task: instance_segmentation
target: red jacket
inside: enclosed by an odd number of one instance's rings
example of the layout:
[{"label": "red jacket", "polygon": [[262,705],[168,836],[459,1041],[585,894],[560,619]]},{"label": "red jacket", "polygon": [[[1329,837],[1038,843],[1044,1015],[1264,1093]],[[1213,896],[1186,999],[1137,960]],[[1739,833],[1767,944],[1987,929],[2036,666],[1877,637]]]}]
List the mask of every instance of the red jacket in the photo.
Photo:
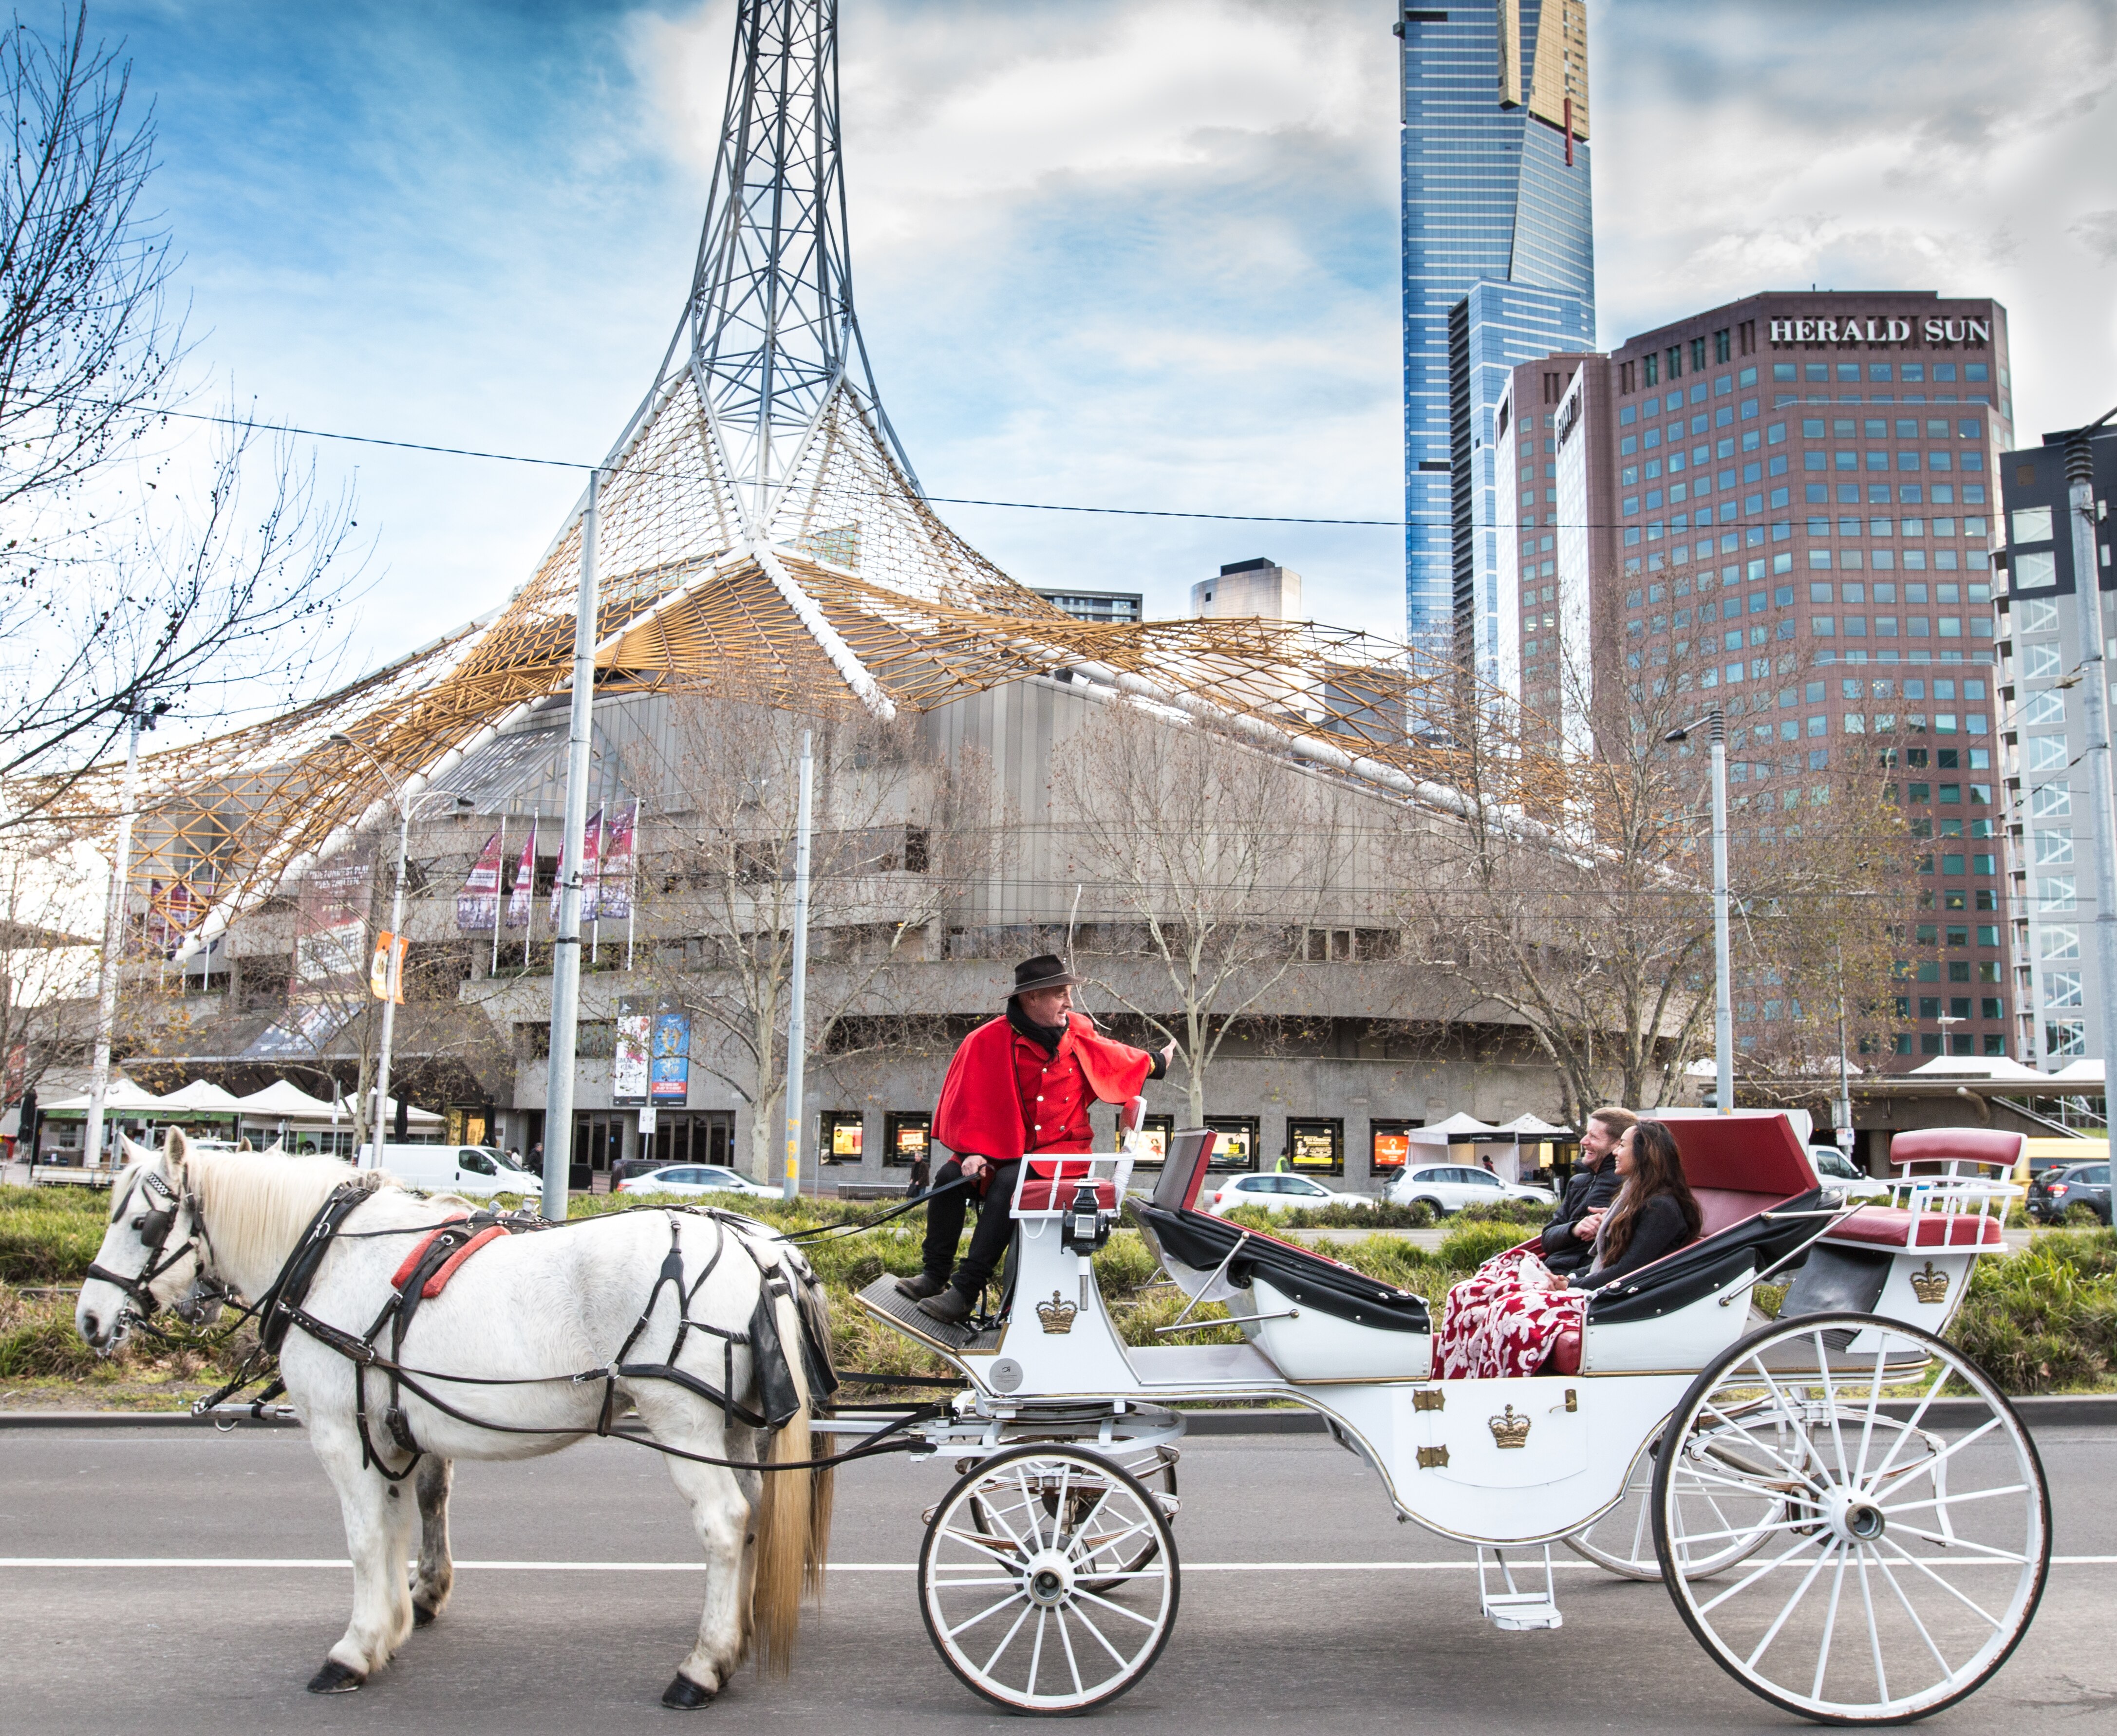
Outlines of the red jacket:
[{"label": "red jacket", "polygon": [[1084,1152],[1091,1149],[1088,1111],[1092,1101],[1123,1103],[1138,1095],[1154,1066],[1151,1055],[1104,1036],[1085,1014],[1074,1011],[1055,1057],[1013,1030],[1003,1015],[975,1029],[957,1049],[943,1082],[934,1117],[933,1136],[959,1155],[975,1153],[1003,1164],[1038,1151]]}]

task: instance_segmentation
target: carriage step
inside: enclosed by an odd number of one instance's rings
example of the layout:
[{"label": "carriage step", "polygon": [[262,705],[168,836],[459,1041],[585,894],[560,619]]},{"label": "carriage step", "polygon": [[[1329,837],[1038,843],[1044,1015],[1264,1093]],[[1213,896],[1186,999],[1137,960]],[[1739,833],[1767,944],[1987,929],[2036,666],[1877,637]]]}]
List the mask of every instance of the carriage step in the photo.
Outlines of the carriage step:
[{"label": "carriage step", "polygon": [[[1533,1575],[1525,1573],[1523,1577],[1532,1582],[1531,1588],[1524,1589],[1516,1582],[1514,1568],[1501,1549],[1479,1546],[1478,1563],[1481,1613],[1501,1631],[1526,1631],[1561,1628],[1564,1619],[1556,1603],[1550,1547],[1547,1545],[1541,1549],[1543,1585],[1541,1591],[1533,1589]],[[1495,1569],[1497,1574],[1497,1589],[1492,1577]]]},{"label": "carriage step", "polygon": [[887,1318],[892,1325],[939,1348],[952,1354],[977,1354],[997,1350],[1001,1333],[996,1327],[977,1331],[966,1325],[946,1323],[920,1310],[917,1303],[897,1291],[894,1275],[885,1273],[858,1293],[856,1299],[861,1305]]}]

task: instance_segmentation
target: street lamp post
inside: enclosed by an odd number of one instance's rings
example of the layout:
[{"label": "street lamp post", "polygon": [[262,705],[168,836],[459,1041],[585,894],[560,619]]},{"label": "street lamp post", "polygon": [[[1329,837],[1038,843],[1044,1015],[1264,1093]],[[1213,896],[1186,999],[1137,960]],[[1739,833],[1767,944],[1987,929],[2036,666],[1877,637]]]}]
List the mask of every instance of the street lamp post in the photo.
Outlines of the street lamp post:
[{"label": "street lamp post", "polygon": [[1690,723],[1668,732],[1664,739],[1670,743],[1682,743],[1701,723],[1709,725],[1713,890],[1716,992],[1715,1006],[1716,1112],[1730,1115],[1733,1107],[1733,1043],[1730,956],[1730,905],[1727,864],[1727,794],[1724,713],[1717,705]]},{"label": "street lamp post", "polygon": [[101,1162],[104,1112],[110,1073],[135,808],[140,736],[143,729],[151,730],[168,706],[165,700],[150,705],[136,699],[126,707],[127,748],[121,805],[113,852],[99,977],[98,1009],[83,1153],[84,1168],[93,1171]]},{"label": "street lamp post", "polygon": [[[392,789],[391,800],[399,810],[400,822],[390,930],[390,950],[384,970],[383,1017],[377,1069],[372,1140],[378,1168],[385,1138],[385,1127],[390,1102],[389,1091],[394,1043],[394,1008],[401,977],[395,966],[400,949],[404,947],[402,926],[410,816],[414,799],[401,784]],[[389,781],[390,775],[372,753],[348,734],[340,730],[328,736],[331,744],[354,748]],[[458,806],[469,806],[468,798],[456,796]]]}]

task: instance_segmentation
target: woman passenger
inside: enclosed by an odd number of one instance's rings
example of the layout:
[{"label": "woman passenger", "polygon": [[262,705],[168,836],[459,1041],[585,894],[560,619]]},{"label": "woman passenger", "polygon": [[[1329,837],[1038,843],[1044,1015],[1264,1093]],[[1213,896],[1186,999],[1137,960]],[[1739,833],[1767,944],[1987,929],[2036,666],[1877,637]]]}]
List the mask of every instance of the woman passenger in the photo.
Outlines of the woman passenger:
[{"label": "woman passenger", "polygon": [[1684,1176],[1676,1143],[1666,1124],[1641,1121],[1627,1131],[1616,1149],[1614,1161],[1621,1181],[1618,1194],[1607,1207],[1586,1215],[1574,1227],[1577,1239],[1593,1242],[1593,1255],[1586,1270],[1558,1283],[1558,1288],[1598,1289],[1696,1238],[1702,1223],[1702,1213]]}]

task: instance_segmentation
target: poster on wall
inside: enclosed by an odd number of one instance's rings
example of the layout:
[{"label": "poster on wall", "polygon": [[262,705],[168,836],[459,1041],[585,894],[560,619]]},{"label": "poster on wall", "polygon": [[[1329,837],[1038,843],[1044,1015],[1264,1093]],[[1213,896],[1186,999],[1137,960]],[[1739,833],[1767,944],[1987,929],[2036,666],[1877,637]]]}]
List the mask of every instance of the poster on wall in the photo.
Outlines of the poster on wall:
[{"label": "poster on wall", "polygon": [[615,1107],[644,1105],[649,1102],[650,1055],[653,1039],[654,1010],[650,1002],[623,997],[619,1001],[611,1098]]},{"label": "poster on wall", "polygon": [[597,875],[597,897],[593,910],[583,913],[615,920],[629,919],[632,914],[634,849],[638,805],[636,802],[630,811],[612,821],[605,833]]},{"label": "poster on wall", "polygon": [[688,1052],[691,1025],[687,1013],[664,1011],[654,1015],[650,1060],[649,1096],[653,1103],[683,1104],[688,1098]]},{"label": "poster on wall", "polygon": [[367,933],[373,869],[371,860],[348,853],[312,869],[302,882],[297,900],[293,960],[293,992],[324,990],[367,975],[369,956]]}]

